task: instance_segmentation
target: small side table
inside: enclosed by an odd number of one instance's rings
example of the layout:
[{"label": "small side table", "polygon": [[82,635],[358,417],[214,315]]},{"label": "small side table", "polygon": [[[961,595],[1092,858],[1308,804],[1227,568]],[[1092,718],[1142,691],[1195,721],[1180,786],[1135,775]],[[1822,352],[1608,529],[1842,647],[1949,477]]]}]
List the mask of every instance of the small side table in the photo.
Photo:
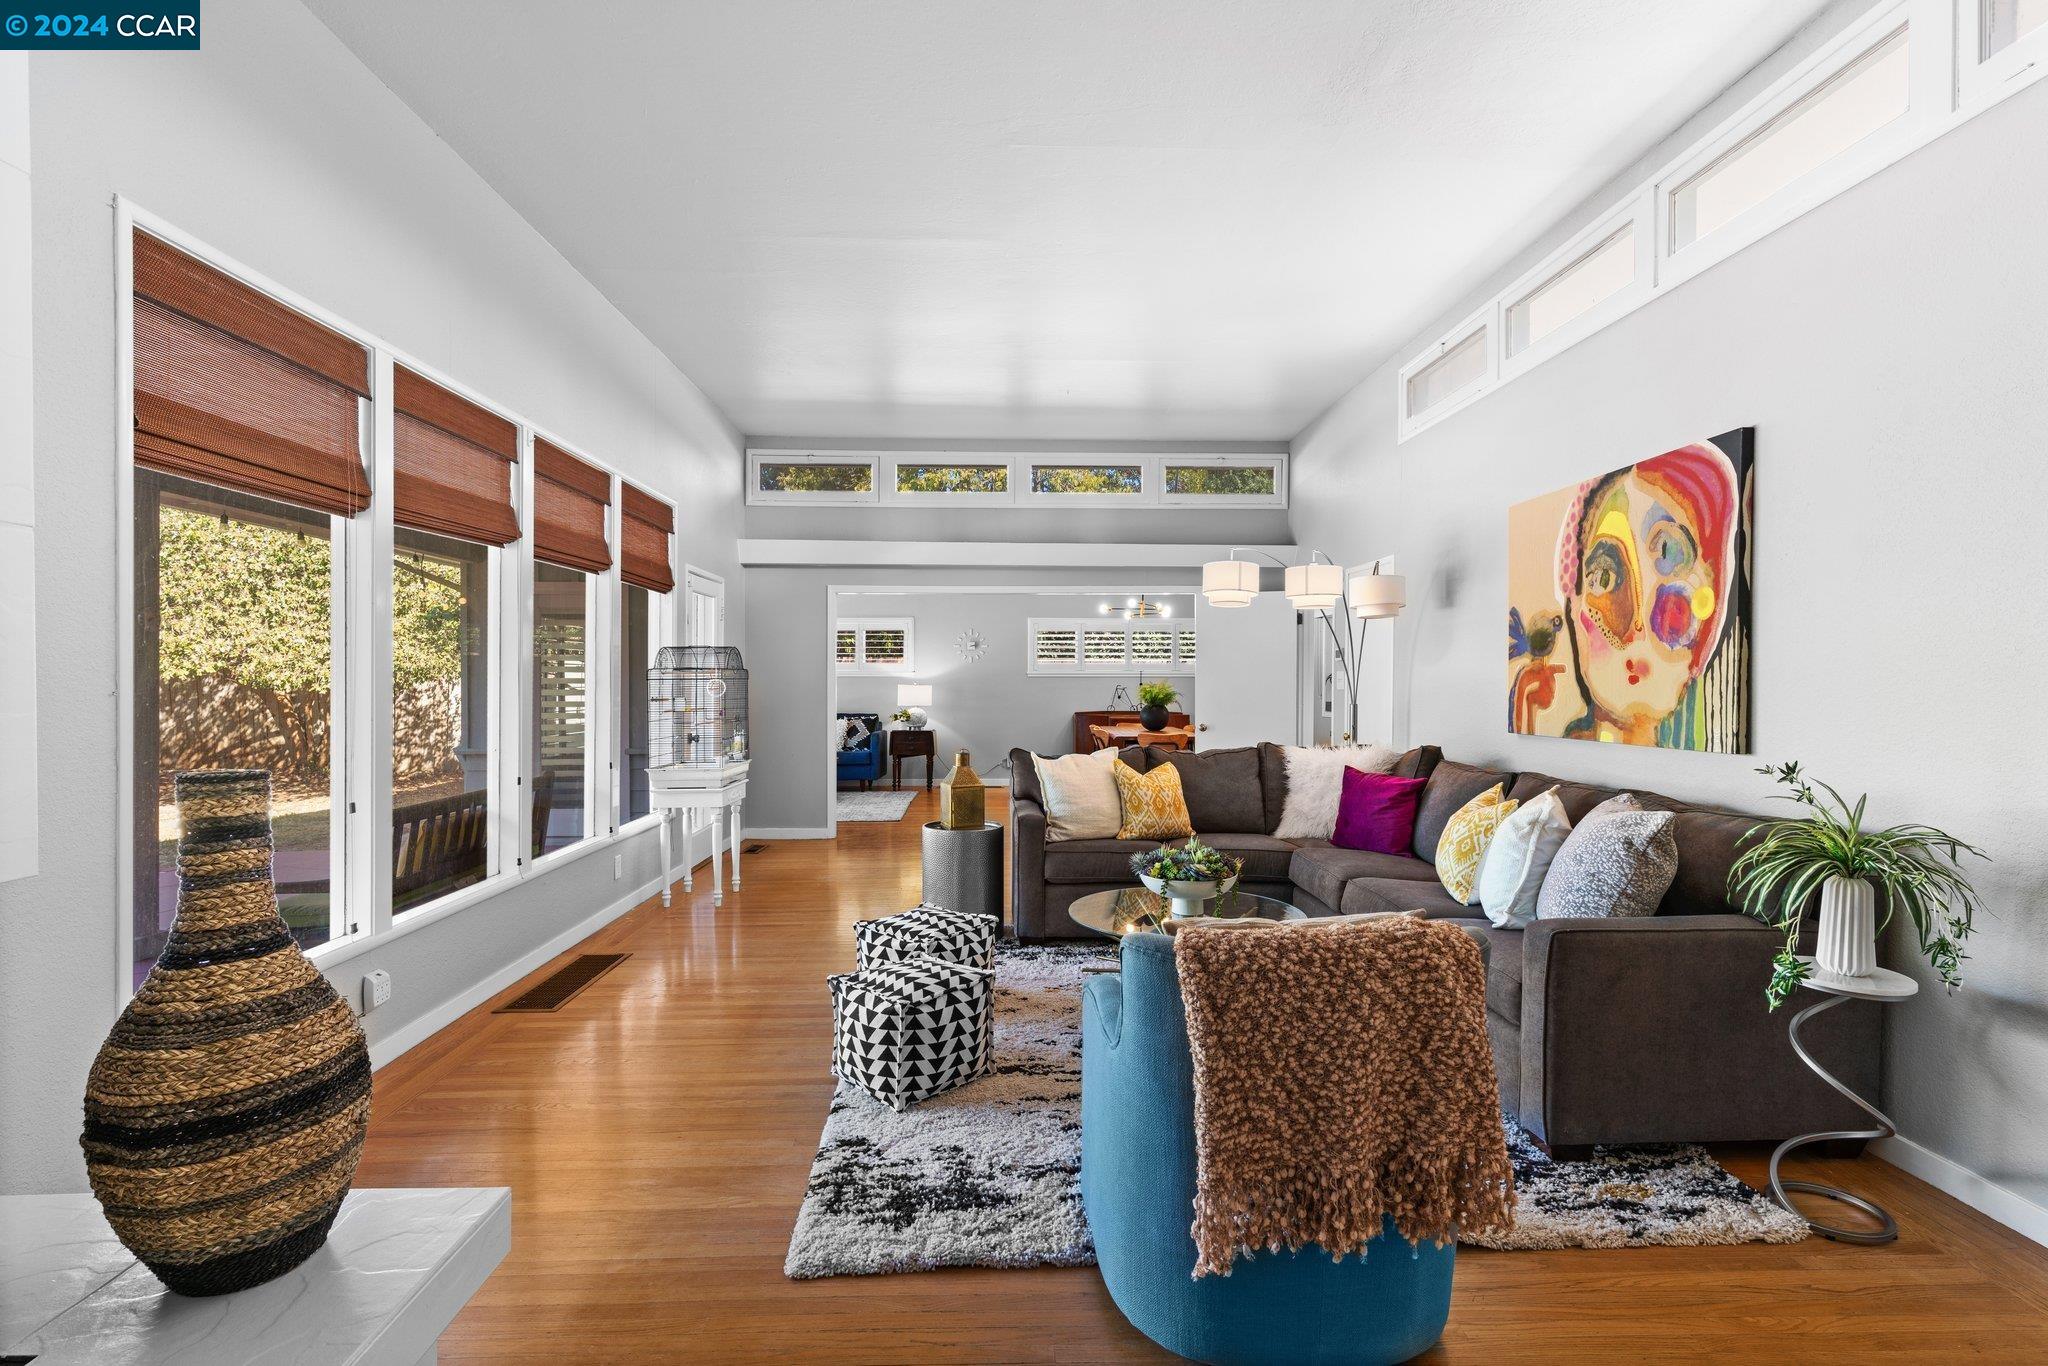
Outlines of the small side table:
[{"label": "small side table", "polygon": [[[1897,1131],[1890,1119],[1822,1068],[1801,1043],[1800,1028],[1806,1021],[1849,1000],[1859,999],[1885,1003],[1904,1000],[1918,993],[1918,983],[1911,976],[1877,968],[1870,977],[1849,978],[1815,967],[1803,985],[1827,998],[1798,1012],[1789,1025],[1789,1039],[1797,1055],[1817,1076],[1875,1120],[1877,1129],[1821,1132],[1788,1139],[1775,1150],[1769,1161],[1769,1186],[1773,1200],[1786,1210],[1798,1214],[1785,1192],[1792,1191],[1818,1196],[1860,1209],[1880,1222],[1877,1230],[1845,1229],[1806,1219],[1811,1230],[1831,1240],[1877,1246],[1895,1241],[1899,1234],[1893,1217],[1876,1203],[1834,1187],[1811,1182],[1780,1180],[1779,1165],[1789,1151],[1807,1144],[1834,1139],[1880,1139],[1894,1136]],[[1800,961],[1813,965],[1813,959],[1802,955]]]},{"label": "small side table", "polygon": [[1003,918],[1004,827],[990,822],[977,828],[949,830],[936,821],[922,827],[922,903],[950,910],[994,916],[999,927]]},{"label": "small side table", "polygon": [[905,758],[923,757],[925,766],[925,787],[928,792],[932,787],[935,752],[935,732],[929,729],[900,728],[889,732],[889,751],[892,769],[892,790],[900,790],[902,765]]}]

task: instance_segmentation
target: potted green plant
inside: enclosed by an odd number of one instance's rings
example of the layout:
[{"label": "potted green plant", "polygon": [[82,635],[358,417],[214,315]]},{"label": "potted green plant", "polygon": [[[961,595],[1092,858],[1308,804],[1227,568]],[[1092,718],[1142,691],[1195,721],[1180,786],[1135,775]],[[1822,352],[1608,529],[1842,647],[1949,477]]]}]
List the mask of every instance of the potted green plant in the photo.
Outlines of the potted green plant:
[{"label": "potted green plant", "polygon": [[[1730,869],[1730,893],[1746,911],[1786,934],[1765,993],[1773,1010],[1784,1003],[1815,968],[1848,978],[1868,976],[1875,969],[1875,935],[1902,909],[1912,922],[1921,952],[1951,991],[1960,985],[1963,948],[1981,903],[1959,864],[1962,854],[1986,859],[1981,850],[1931,826],[1904,824],[1873,830],[1863,827],[1867,795],[1850,804],[1828,784],[1807,778],[1797,761],[1757,769],[1787,789],[1772,796],[1804,807],[1806,816],[1759,823],[1743,837],[1744,847]],[[1804,914],[1817,900],[1821,917],[1814,959],[1809,963],[1795,954]]]},{"label": "potted green plant", "polygon": [[1198,837],[1190,837],[1185,844],[1133,854],[1130,865],[1146,888],[1169,899],[1172,915],[1177,918],[1201,914],[1207,902],[1230,891],[1238,880],[1243,860],[1205,845]]},{"label": "potted green plant", "polygon": [[1179,696],[1177,689],[1163,679],[1138,682],[1136,694],[1139,703],[1138,716],[1140,725],[1148,730],[1156,731],[1164,729],[1169,719],[1169,709]]}]

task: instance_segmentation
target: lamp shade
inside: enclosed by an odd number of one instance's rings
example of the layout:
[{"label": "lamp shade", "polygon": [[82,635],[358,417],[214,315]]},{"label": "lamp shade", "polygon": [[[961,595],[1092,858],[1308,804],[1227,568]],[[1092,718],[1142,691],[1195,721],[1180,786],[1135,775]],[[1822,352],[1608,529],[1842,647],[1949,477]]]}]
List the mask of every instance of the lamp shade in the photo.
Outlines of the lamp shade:
[{"label": "lamp shade", "polygon": [[1207,605],[1218,607],[1243,607],[1249,605],[1259,592],[1259,569],[1255,563],[1237,560],[1223,560],[1205,563],[1203,567],[1202,592]]},{"label": "lamp shade", "polygon": [[1291,604],[1299,610],[1326,610],[1337,605],[1343,593],[1343,572],[1336,564],[1311,562],[1287,567],[1284,576],[1284,591]]},{"label": "lamp shade", "polygon": [[1356,618],[1367,620],[1397,616],[1406,605],[1406,576],[1395,574],[1369,574],[1352,577],[1349,582],[1349,598]]},{"label": "lamp shade", "polygon": [[897,701],[899,706],[930,706],[933,700],[933,687],[928,684],[899,684],[897,688]]}]

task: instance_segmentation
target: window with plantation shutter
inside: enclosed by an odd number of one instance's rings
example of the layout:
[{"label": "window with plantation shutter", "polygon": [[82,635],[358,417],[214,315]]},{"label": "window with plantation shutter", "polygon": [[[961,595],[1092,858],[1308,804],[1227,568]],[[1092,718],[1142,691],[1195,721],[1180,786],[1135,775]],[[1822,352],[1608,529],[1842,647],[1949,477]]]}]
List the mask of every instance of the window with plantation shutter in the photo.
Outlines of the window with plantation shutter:
[{"label": "window with plantation shutter", "polygon": [[670,546],[673,529],[673,511],[670,505],[629,484],[621,483],[621,572],[625,581],[657,593],[668,593],[674,589]]},{"label": "window with plantation shutter", "polygon": [[399,526],[499,546],[517,541],[521,534],[512,494],[512,471],[518,455],[518,436],[515,424],[400,366],[394,370],[394,518]]},{"label": "window with plantation shutter", "polygon": [[533,441],[535,486],[534,551],[538,559],[566,567],[599,574],[610,568],[613,556],[604,530],[610,501],[610,475],[537,436]]},{"label": "window with plantation shutter", "polygon": [[362,460],[361,401],[368,394],[369,355],[362,347],[281,303],[139,230],[134,234],[134,443],[137,464],[162,472],[348,517],[368,506],[370,491]]},{"label": "window with plantation shutter", "polygon": [[1034,621],[1031,625],[1031,668],[1033,672],[1070,672],[1078,666],[1078,631],[1070,625],[1043,625]]},{"label": "window with plantation shutter", "polygon": [[1091,670],[1105,670],[1120,671],[1125,667],[1127,656],[1127,630],[1120,628],[1088,629],[1082,632],[1082,657],[1084,668]]}]

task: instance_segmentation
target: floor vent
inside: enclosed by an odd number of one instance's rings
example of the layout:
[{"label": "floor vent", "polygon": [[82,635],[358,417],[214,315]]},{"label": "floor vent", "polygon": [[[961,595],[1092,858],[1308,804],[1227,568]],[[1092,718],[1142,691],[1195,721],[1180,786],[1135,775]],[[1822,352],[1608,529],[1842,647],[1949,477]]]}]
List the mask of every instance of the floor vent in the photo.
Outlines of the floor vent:
[{"label": "floor vent", "polygon": [[743,853],[749,855],[754,855],[766,852],[768,845],[759,842],[746,845],[743,849]]},{"label": "floor vent", "polygon": [[561,1008],[593,982],[631,955],[627,954],[584,954],[578,956],[546,979],[499,1008],[493,1013],[526,1012],[551,1012]]}]

